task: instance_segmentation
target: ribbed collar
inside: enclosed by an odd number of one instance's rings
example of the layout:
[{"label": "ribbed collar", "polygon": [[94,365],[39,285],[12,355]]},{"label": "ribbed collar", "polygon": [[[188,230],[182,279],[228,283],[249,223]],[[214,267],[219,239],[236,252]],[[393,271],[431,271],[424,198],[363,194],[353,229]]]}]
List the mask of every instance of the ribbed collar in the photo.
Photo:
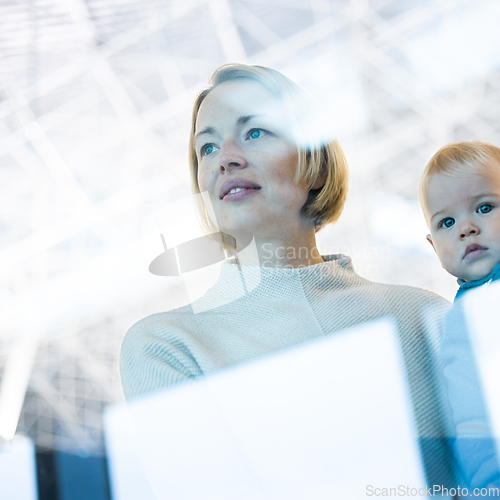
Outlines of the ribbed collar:
[{"label": "ribbed collar", "polygon": [[233,270],[236,268],[257,270],[258,272],[273,275],[295,274],[299,273],[307,275],[306,274],[314,273],[326,269],[331,269],[333,263],[333,267],[339,266],[344,269],[353,271],[352,262],[350,257],[342,254],[330,254],[321,256],[324,262],[308,266],[294,268],[284,267],[261,266],[245,265],[237,264],[234,258],[226,260],[222,265],[223,270]]},{"label": "ribbed collar", "polygon": [[474,281],[467,282],[463,280],[459,279],[457,281],[459,288],[455,297],[455,301],[460,298],[463,294],[471,289],[479,287],[487,283],[492,280],[494,281],[500,278],[500,264],[498,264],[489,275],[482,279]]},{"label": "ribbed collar", "polygon": [[258,296],[270,292],[278,286],[286,283],[290,285],[294,282],[313,282],[317,284],[318,288],[322,288],[321,281],[332,276],[342,276],[355,274],[350,257],[340,254],[322,255],[324,262],[310,266],[295,268],[273,267],[238,265],[234,259],[230,259],[222,263],[220,277],[213,287],[202,297],[191,304],[194,313],[211,310],[234,301],[245,296]]}]

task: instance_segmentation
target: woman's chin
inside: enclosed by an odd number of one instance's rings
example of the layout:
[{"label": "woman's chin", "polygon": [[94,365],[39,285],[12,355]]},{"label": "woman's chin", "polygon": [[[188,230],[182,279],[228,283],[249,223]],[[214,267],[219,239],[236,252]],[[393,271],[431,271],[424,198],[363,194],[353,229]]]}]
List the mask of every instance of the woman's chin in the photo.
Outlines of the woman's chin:
[{"label": "woman's chin", "polygon": [[266,223],[261,220],[251,220],[246,219],[244,220],[238,219],[240,220],[227,220],[220,224],[219,225],[220,230],[225,233],[230,235],[237,239],[241,237],[247,237],[248,234],[255,235],[262,231],[263,227],[266,228]]},{"label": "woman's chin", "polygon": [[232,237],[237,241],[239,245],[242,244],[248,244],[255,236],[255,231],[251,228],[246,228],[236,227],[238,228],[230,227],[224,227],[220,229],[224,233]]},{"label": "woman's chin", "polygon": [[262,242],[274,240],[283,233],[283,227],[293,227],[293,224],[289,224],[285,217],[256,217],[251,217],[252,213],[247,217],[230,220],[226,219],[218,226],[223,233],[230,235],[238,241],[250,241],[254,238],[256,242]]}]

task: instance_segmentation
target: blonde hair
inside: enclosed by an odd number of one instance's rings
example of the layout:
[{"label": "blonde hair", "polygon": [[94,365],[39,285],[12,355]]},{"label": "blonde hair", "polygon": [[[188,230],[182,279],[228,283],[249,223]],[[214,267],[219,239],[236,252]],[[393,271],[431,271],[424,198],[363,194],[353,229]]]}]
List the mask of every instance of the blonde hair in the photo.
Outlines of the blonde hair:
[{"label": "blonde hair", "polygon": [[[305,181],[310,189],[322,173],[327,174],[324,186],[317,190],[311,191],[305,206],[305,213],[314,223],[317,231],[325,225],[336,221],[342,212],[346,200],[348,185],[348,169],[346,159],[338,142],[329,138],[322,138],[318,132],[321,122],[313,101],[303,89],[278,71],[267,67],[238,64],[227,64],[218,68],[211,76],[208,87],[199,93],[194,103],[189,145],[189,157],[193,191],[200,194],[198,182],[198,161],[195,144],[196,122],[201,104],[210,92],[219,85],[225,82],[238,79],[249,79],[261,84],[283,103],[294,136],[298,141],[298,165],[295,181]],[[212,234],[220,232],[211,220],[204,204],[200,204],[201,221],[206,233]],[[221,233],[221,240],[214,236],[226,248],[235,248],[235,242],[231,236]]]},{"label": "blonde hair", "polygon": [[500,148],[486,142],[474,141],[465,141],[462,142],[450,144],[439,149],[431,159],[425,168],[420,181],[419,192],[420,202],[424,207],[425,197],[425,193],[431,176],[437,174],[443,174],[452,177],[459,177],[468,174],[473,174],[487,176],[491,169],[496,167],[500,170]]}]

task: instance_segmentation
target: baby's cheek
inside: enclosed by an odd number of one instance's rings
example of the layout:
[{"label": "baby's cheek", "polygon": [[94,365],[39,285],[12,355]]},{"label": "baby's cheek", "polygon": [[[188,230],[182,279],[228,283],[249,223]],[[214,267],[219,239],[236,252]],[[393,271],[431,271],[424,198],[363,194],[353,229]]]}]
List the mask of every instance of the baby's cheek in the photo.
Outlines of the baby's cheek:
[{"label": "baby's cheek", "polygon": [[453,253],[454,255],[453,249],[449,248],[449,247],[438,240],[434,239],[434,246],[438,257],[442,264],[446,268],[453,260]]}]

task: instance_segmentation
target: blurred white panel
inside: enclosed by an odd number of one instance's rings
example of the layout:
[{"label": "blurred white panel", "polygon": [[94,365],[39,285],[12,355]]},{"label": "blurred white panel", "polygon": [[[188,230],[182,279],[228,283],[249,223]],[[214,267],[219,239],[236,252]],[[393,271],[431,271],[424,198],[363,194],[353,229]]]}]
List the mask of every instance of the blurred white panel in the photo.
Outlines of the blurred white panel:
[{"label": "blurred white panel", "polygon": [[[365,498],[368,484],[377,487],[405,484],[417,489],[423,486],[424,479],[396,333],[393,323],[388,320],[380,320],[348,331],[344,334],[322,339],[216,373],[175,388],[131,401],[128,410],[136,431],[139,449],[150,484],[159,497],[167,493],[177,500],[235,498],[290,500],[343,498],[347,500]],[[130,440],[124,434],[120,440]]]},{"label": "blurred white panel", "polygon": [[136,437],[128,412],[126,404],[107,406],[103,414],[105,444],[106,448],[111,491],[113,500],[158,500],[152,490],[137,452]]},{"label": "blurred white panel", "polygon": [[6,444],[0,445],[0,498],[3,500],[38,500],[37,488],[35,458],[35,448],[32,441],[28,438],[23,436],[17,436]]},{"label": "blurred white panel", "polygon": [[463,299],[465,303],[465,308],[471,341],[477,361],[494,432],[499,447],[498,452],[500,457],[500,315],[499,311],[500,297],[500,282],[498,280],[488,285],[467,293]]}]

